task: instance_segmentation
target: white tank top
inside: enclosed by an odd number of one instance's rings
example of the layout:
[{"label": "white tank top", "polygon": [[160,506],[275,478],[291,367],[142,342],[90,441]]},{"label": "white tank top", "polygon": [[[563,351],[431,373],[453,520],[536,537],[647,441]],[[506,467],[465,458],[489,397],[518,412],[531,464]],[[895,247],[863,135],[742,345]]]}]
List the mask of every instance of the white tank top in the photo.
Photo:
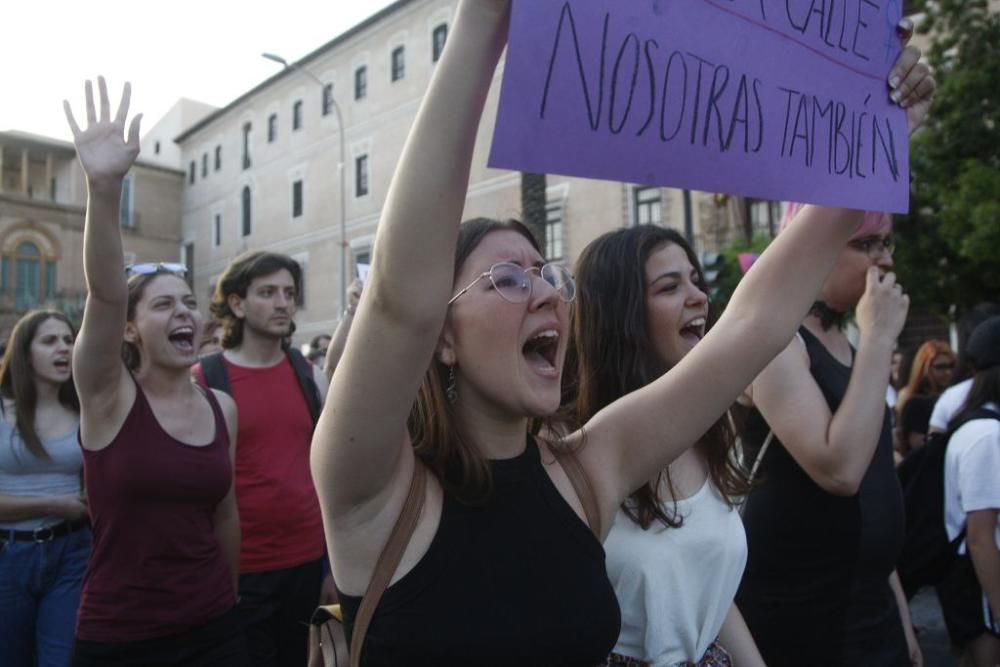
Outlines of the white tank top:
[{"label": "white tank top", "polygon": [[677,503],[677,509],[684,522],[680,528],[668,528],[658,521],[644,531],[619,509],[605,545],[607,569],[621,607],[622,630],[613,652],[649,661],[654,667],[663,667],[700,659],[717,636],[734,599],[747,559],[746,535],[738,511],[729,507],[709,478],[696,494]]}]

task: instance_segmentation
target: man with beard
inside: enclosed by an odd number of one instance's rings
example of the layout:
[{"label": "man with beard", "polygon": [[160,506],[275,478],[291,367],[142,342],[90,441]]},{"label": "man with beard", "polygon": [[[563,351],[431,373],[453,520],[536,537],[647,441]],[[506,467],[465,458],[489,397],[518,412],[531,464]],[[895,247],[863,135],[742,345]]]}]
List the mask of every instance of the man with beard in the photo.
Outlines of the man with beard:
[{"label": "man with beard", "polygon": [[321,516],[309,469],[309,451],[312,433],[327,386],[325,375],[288,344],[295,328],[296,298],[301,288],[301,267],[290,257],[274,253],[250,251],[232,261],[219,280],[211,304],[212,315],[223,323],[223,351],[203,358],[192,370],[198,382],[229,392],[235,401],[239,412],[235,479],[236,495],[242,528],[242,538],[238,605],[254,667],[307,664],[308,620],[320,598],[322,563],[325,547]]}]

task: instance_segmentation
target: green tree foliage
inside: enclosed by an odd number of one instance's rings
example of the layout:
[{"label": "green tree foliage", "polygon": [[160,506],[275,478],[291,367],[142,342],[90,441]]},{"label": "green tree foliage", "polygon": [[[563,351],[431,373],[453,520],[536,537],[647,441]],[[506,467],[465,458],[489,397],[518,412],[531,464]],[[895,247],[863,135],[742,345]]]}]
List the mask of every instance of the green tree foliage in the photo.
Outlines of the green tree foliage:
[{"label": "green tree foliage", "polygon": [[954,304],[960,313],[978,302],[995,300],[1000,292],[1000,14],[989,10],[987,0],[919,0],[912,8],[927,15],[919,30],[932,36],[928,59],[939,87],[928,121],[911,143],[911,169],[913,176],[910,215],[897,218],[897,271],[915,304],[943,314]]},{"label": "green tree foliage", "polygon": [[[770,241],[766,235],[758,234],[748,243],[742,239],[735,242],[721,252],[717,260],[710,266],[704,266],[709,284],[711,301],[714,308],[720,313],[728,303],[732,295],[743,276],[738,259],[739,254],[748,252],[760,255],[768,245]],[[703,264],[706,259],[704,253],[702,259]]]}]

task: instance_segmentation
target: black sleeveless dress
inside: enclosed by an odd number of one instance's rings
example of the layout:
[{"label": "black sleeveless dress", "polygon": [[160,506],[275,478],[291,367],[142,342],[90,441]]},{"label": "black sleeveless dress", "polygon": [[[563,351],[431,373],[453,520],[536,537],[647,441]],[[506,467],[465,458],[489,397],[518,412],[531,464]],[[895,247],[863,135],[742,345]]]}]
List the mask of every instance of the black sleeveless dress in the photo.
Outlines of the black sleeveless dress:
[{"label": "black sleeveless dress", "polygon": [[[468,507],[445,495],[439,528],[426,554],[410,572],[387,589],[369,626],[363,649],[362,664],[368,667],[411,665],[516,666],[524,665],[590,667],[602,663],[616,642],[620,627],[620,609],[606,573],[604,548],[558,492],[542,465],[537,445],[530,437],[525,452],[514,459],[491,461],[495,488],[486,506]],[[340,595],[348,638],[360,603],[360,597]]]},{"label": "black sleeveless dress", "polygon": [[[748,543],[748,562],[736,601],[768,666],[824,666],[909,667],[910,661],[896,601],[888,582],[902,546],[904,523],[902,496],[893,463],[890,419],[887,408],[875,454],[855,497],[833,496],[815,484],[775,437],[759,467],[758,484],[747,500],[744,517]],[[852,369],[838,362],[804,326],[799,330],[808,350],[810,371],[833,412],[837,410],[846,392]],[[749,456],[755,457],[770,428],[755,409],[749,416],[744,437]]]}]

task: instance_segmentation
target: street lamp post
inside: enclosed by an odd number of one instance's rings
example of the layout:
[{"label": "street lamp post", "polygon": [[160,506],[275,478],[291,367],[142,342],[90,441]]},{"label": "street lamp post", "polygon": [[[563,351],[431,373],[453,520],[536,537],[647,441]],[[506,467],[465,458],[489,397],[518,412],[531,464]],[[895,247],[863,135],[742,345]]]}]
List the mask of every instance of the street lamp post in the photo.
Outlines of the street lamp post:
[{"label": "street lamp post", "polygon": [[[339,154],[338,175],[340,195],[340,217],[339,221],[341,250],[340,255],[341,272],[340,281],[341,312],[347,307],[346,295],[347,287],[347,253],[348,243],[346,237],[346,193],[345,170],[345,139],[342,113],[336,98],[331,95],[330,101],[334,110],[338,126],[339,142]],[[311,72],[295,63],[290,63],[280,56],[270,53],[263,53],[262,57],[280,64],[286,69],[293,69],[301,73],[319,85],[321,94],[321,103],[325,103],[324,92],[326,84]]]}]

